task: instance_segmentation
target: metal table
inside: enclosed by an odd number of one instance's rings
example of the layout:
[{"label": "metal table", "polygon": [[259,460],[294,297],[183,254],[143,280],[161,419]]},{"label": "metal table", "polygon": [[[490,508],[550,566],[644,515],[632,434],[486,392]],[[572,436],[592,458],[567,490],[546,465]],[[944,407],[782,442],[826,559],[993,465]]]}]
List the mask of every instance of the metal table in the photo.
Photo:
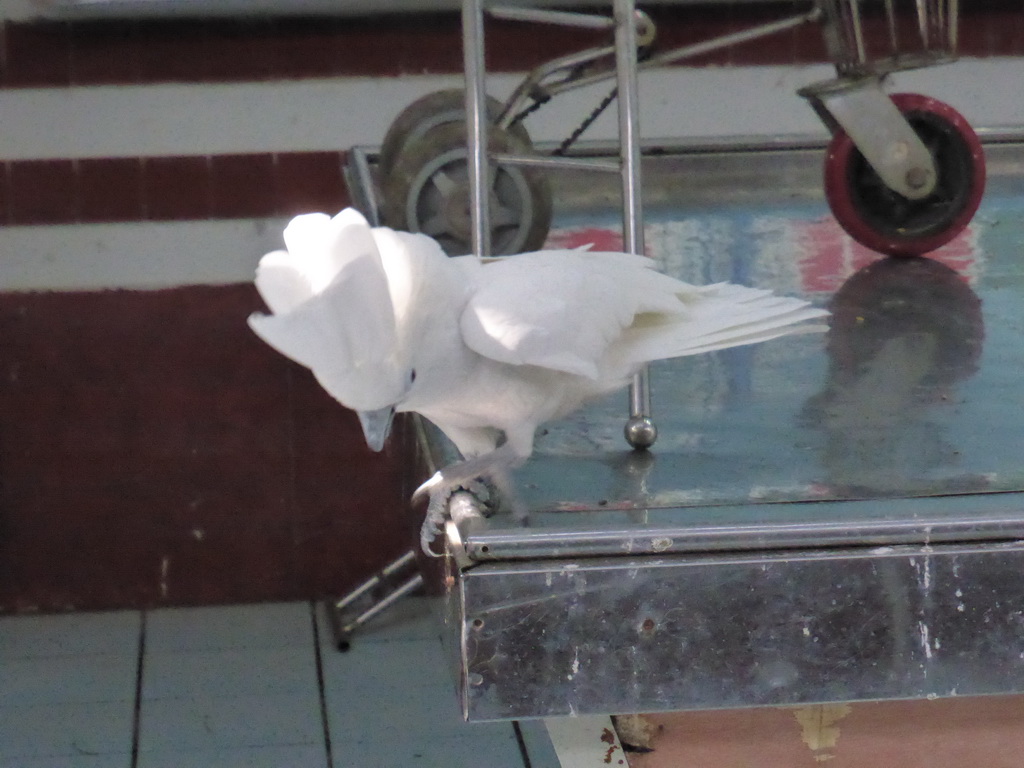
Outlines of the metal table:
[{"label": "metal table", "polygon": [[[698,147],[649,146],[644,162],[647,249],[663,270],[694,283],[731,279],[811,298],[834,311],[831,331],[655,365],[650,375],[660,440],[650,452],[631,452],[622,437],[624,396],[597,403],[538,435],[536,454],[514,478],[531,512],[525,527],[500,511],[485,517],[473,502],[450,531],[445,629],[466,718],[474,720],[1024,692],[1024,442],[1022,438],[1024,294],[1024,145],[1016,137],[987,133],[988,193],[969,230],[929,260],[881,260],[852,243],[834,224],[821,197],[821,145],[798,139]],[[615,182],[557,173],[555,226],[548,244],[617,247],[620,217]],[[455,458],[443,437],[425,424],[419,441],[423,460],[438,465]]]}]

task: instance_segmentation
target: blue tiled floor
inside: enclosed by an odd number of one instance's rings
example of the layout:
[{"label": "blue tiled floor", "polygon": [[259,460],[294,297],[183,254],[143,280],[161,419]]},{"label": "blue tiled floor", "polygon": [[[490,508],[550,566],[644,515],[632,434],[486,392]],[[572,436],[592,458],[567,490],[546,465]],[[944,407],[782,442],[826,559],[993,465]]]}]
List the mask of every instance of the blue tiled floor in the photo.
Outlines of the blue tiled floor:
[{"label": "blue tiled floor", "polygon": [[409,766],[456,768],[557,768],[557,764],[543,730],[536,724],[522,724],[518,736],[512,723],[463,724],[438,640],[438,628],[421,600],[409,599],[360,634],[348,654],[335,651],[322,609],[306,603],[0,618],[0,768],[405,768]]}]

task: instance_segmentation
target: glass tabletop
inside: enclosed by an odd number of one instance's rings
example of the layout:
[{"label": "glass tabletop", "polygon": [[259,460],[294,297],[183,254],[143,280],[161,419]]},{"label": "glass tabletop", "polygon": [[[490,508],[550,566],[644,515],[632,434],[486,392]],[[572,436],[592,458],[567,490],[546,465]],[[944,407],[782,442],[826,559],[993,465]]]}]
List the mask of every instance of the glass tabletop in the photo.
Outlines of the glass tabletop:
[{"label": "glass tabletop", "polygon": [[[1024,533],[1024,450],[1024,387],[1020,373],[1024,368],[1024,185],[1019,174],[1024,151],[1017,143],[988,146],[989,181],[983,205],[968,229],[926,259],[883,259],[847,238],[828,212],[820,187],[821,150],[698,153],[652,158],[645,165],[647,251],[663,271],[692,283],[732,281],[806,298],[832,312],[827,333],[788,337],[749,347],[658,363],[651,370],[653,412],[660,436],[651,451],[632,451],[622,436],[628,408],[625,393],[607,398],[539,431],[534,456],[515,476],[516,490],[531,513],[525,526],[500,513],[470,526],[469,550],[486,557],[532,553],[610,553],[647,547],[656,551],[911,541],[1012,538]],[[589,197],[558,209],[548,247],[621,248],[619,215],[613,202],[590,186],[564,180],[560,201],[584,185]]]}]

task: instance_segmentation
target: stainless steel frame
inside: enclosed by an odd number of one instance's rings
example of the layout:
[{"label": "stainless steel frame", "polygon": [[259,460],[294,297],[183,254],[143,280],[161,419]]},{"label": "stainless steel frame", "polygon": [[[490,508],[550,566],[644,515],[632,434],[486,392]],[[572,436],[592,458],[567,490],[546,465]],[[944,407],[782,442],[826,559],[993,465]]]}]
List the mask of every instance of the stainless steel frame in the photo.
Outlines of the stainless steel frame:
[{"label": "stainless steel frame", "polygon": [[1024,692],[1024,587],[1017,575],[1024,564],[1024,543],[1010,542],[969,546],[937,545],[630,558],[554,559],[481,565],[462,573],[458,591],[450,596],[452,641],[461,647],[463,665],[458,675],[464,716],[470,720],[660,711],[1014,693]]},{"label": "stainless steel frame", "polygon": [[[622,192],[624,247],[633,253],[644,253],[638,109],[638,68],[664,65],[721,48],[765,37],[811,22],[823,21],[826,43],[837,68],[838,78],[800,90],[833,130],[844,129],[888,187],[913,200],[924,199],[934,191],[937,176],[930,152],[881,88],[882,78],[891,71],[934,64],[954,59],[957,44],[958,0],[920,0],[916,5],[919,46],[905,52],[897,24],[894,0],[884,0],[890,45],[883,58],[868,52],[861,24],[865,0],[816,0],[807,12],[695,44],[656,54],[638,63],[638,40],[647,45],[655,39],[654,25],[646,15],[636,10],[634,0],[613,0],[613,17],[535,8],[495,7],[489,12],[505,19],[614,30],[614,44],[571,54],[548,63],[528,74],[503,108],[497,124],[507,127],[530,98],[540,91],[547,99],[558,93],[615,76],[619,109],[619,164],[563,158],[488,154],[485,107],[486,93],[485,75],[484,0],[464,0],[462,9],[472,252],[484,257],[491,254],[489,182],[490,161],[556,168],[579,167],[620,173]],[[649,374],[645,369],[636,375],[629,392],[629,417],[624,430],[627,441],[635,448],[649,448],[658,437],[651,413]]]},{"label": "stainless steel frame", "polygon": [[[996,484],[984,489],[944,484],[944,491],[892,493],[884,497],[678,505],[646,504],[644,491],[675,479],[658,468],[686,466],[671,461],[671,450],[579,457],[575,511],[544,502],[531,507],[529,527],[482,508],[469,494],[458,494],[457,513],[448,528],[449,570],[445,634],[465,716],[473,720],[881,699],[1024,693],[1024,511],[1024,475],[1017,452],[1000,449],[984,423],[976,425]],[[644,159],[644,176],[654,208],[720,204],[724,210],[762,206],[780,196],[801,205],[820,204],[821,139],[783,138],[770,141],[659,146],[657,155]],[[1005,399],[1006,409],[985,401],[984,417],[1018,425],[1021,352],[1011,332],[1024,318],[1017,296],[1024,286],[1011,210],[988,209],[984,216],[995,238],[983,256],[994,275],[980,291],[994,346],[985,363],[1008,389],[985,393]],[[984,141],[993,200],[1018,198],[1024,142],[1021,134],[979,130]],[[591,206],[587,192],[604,201],[616,182],[608,175],[583,185],[576,168],[556,175],[560,204],[574,219]],[[373,154],[359,149],[350,158],[353,189],[362,206],[373,199]],[[454,459],[453,450],[429,424],[419,423],[420,459],[437,467]],[[547,486],[552,478],[573,474],[541,454],[517,478],[521,486]],[[618,146],[587,146],[587,158],[615,158]],[[614,486],[621,496],[604,496]]]},{"label": "stainless steel frame", "polygon": [[[624,243],[629,253],[644,253],[640,158],[637,65],[637,16],[633,0],[614,0],[614,52],[619,108],[619,162],[618,166],[590,165],[594,169],[615,169],[621,175]],[[467,146],[469,160],[472,250],[481,257],[491,253],[488,188],[489,160],[487,146],[485,104],[485,45],[483,27],[483,0],[464,0],[462,20],[466,85]],[[647,448],[655,442],[657,434],[651,415],[650,394],[647,371],[642,369],[634,378],[629,393],[629,419],[625,428],[626,438],[635,448]],[[534,10],[525,12],[505,9],[504,16],[582,26],[609,26],[608,20],[582,14]],[[503,155],[501,160],[514,163],[517,158]],[[526,161],[536,163],[536,157]]]}]

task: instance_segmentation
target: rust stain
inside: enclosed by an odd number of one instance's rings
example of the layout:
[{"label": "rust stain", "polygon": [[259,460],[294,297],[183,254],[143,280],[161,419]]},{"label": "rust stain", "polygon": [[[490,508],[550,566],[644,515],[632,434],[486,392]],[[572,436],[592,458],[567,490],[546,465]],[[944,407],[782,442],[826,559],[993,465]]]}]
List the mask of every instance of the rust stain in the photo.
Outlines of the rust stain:
[{"label": "rust stain", "polygon": [[[604,743],[609,745],[604,758],[603,762],[610,765],[613,761],[615,752],[620,748],[616,742],[616,738],[612,730],[606,727],[602,731],[600,739]],[[617,765],[624,765],[625,761],[621,759],[617,761]]]},{"label": "rust stain", "polygon": [[852,712],[852,707],[847,704],[829,704],[825,705],[814,705],[800,708],[794,711],[794,715],[802,730],[802,739],[811,751],[816,762],[822,763],[835,758],[833,751],[837,745],[840,734],[838,723]]}]

